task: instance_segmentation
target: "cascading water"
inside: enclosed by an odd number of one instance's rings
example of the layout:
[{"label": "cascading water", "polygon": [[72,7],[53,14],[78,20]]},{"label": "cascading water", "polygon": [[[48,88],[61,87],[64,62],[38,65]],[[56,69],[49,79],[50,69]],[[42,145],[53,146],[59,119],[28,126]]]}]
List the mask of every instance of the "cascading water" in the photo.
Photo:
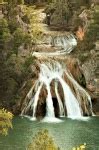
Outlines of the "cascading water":
[{"label": "cascading water", "polygon": [[68,83],[67,85],[66,82],[60,77],[58,77],[63,89],[64,93],[65,104],[66,106],[67,112],[67,116],[71,118],[75,118],[76,117],[80,118],[82,116],[80,106],[79,108],[79,104],[77,100],[73,94],[69,86],[68,87]]},{"label": "cascading water", "polygon": [[54,118],[55,117],[53,103],[52,98],[50,90],[50,88],[49,84],[45,87],[47,87],[48,95],[46,101],[46,117],[50,117]]},{"label": "cascading water", "polygon": [[[35,95],[31,100],[28,107],[32,107],[31,108],[33,111],[33,119],[35,116],[36,110],[39,97],[39,94],[43,84],[47,85],[46,86],[47,91],[46,106],[46,117],[53,118],[55,117],[54,109],[53,104],[52,97],[50,89],[50,84],[53,80],[53,79],[55,80],[55,84],[59,82],[61,83],[63,89],[64,95],[65,104],[67,112],[67,116],[71,118],[76,118],[74,117],[80,118],[82,115],[82,110],[80,106],[78,101],[72,92],[68,84],[64,81],[62,77],[66,69],[64,71],[61,65],[58,62],[54,64],[41,64],[41,68],[39,77],[39,81],[41,84],[39,86]],[[56,91],[56,95],[58,102],[60,110],[60,116],[64,115],[64,111],[65,111],[61,100],[60,98],[57,90],[54,90]],[[68,73],[69,78],[73,80],[74,81],[70,75]],[[54,88],[57,89],[57,86]],[[79,89],[81,88],[79,85]],[[86,91],[85,93],[87,93]],[[83,93],[84,95],[84,92]],[[89,96],[88,97],[89,99]]]},{"label": "cascading water", "polygon": [[[68,70],[66,66],[66,64],[63,64],[57,61],[50,59],[50,61],[39,63],[40,70],[39,77],[37,82],[34,86],[30,91],[27,96],[30,100],[28,104],[23,108],[22,113],[22,115],[27,113],[29,110],[29,109],[33,111],[32,119],[33,118],[35,118],[37,109],[38,101],[40,101],[40,97],[39,96],[42,89],[43,85],[45,86],[47,92],[46,101],[46,114],[43,121],[49,121],[47,120],[53,121],[57,121],[57,119],[55,117],[55,111],[53,103],[53,96],[51,92],[52,86],[51,88],[51,83],[54,82],[55,88],[54,86],[57,102],[58,102],[59,110],[59,117],[64,116],[65,116],[67,112],[67,117],[72,118],[81,118],[81,115],[82,117],[84,113],[82,107],[82,102],[85,103],[86,103],[85,108],[85,110],[87,113],[92,115],[92,107],[91,100],[89,95],[74,79],[72,75]],[[31,55],[38,57],[42,57],[45,56],[49,57],[54,56],[58,56],[69,53],[73,50],[73,47],[77,44],[76,40],[73,35],[69,35],[71,36],[59,38],[61,37],[55,37],[52,42],[51,40],[53,46],[61,47],[61,49],[59,51],[46,53],[42,52],[35,52]],[[76,95],[73,92],[69,86],[69,85],[63,78],[65,75],[72,84],[74,89],[75,89]],[[59,84],[60,82],[63,92],[63,100],[60,96],[59,92],[58,90]],[[35,92],[33,96],[33,88]],[[87,108],[91,110],[88,112]],[[89,105],[90,102],[90,107]],[[64,101],[64,105],[63,103]]]},{"label": "cascading water", "polygon": [[60,117],[65,116],[65,113],[62,101],[58,92],[58,84],[59,83],[55,82],[55,91],[58,102],[59,106],[59,111]]},{"label": "cascading water", "polygon": [[77,42],[75,38],[71,33],[70,35],[64,36],[58,36],[51,38],[50,39],[48,44],[51,46],[58,47],[56,48],[60,49],[54,52],[34,52],[33,51],[32,56],[41,57],[41,56],[44,57],[44,56],[53,57],[54,55],[54,57],[67,54],[70,53],[77,44]]},{"label": "cascading water", "polygon": [[35,116],[37,105],[39,97],[40,91],[42,87],[43,84],[40,84],[39,88],[38,88],[34,98],[34,101],[32,106],[33,108],[33,118],[35,118]]}]

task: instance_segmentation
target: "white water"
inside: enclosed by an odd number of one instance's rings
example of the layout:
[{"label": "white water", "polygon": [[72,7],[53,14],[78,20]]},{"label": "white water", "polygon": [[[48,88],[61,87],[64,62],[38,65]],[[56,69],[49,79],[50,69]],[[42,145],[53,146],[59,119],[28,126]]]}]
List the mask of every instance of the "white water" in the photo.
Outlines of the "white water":
[{"label": "white water", "polygon": [[69,53],[71,52],[67,50],[67,46],[68,47],[76,46],[77,44],[77,42],[74,36],[70,34],[71,35],[63,36],[58,36],[54,37],[52,41],[52,45],[56,47],[60,47],[65,50],[65,52]]},{"label": "white water", "polygon": [[40,91],[42,87],[43,84],[40,84],[39,88],[38,88],[34,98],[34,102],[32,106],[33,108],[33,119],[35,116],[37,105],[39,98]]},{"label": "white water", "polygon": [[64,94],[65,103],[67,111],[67,117],[72,118],[80,118],[82,116],[80,106],[79,108],[79,104],[77,100],[73,94],[70,88],[66,82],[60,77],[58,77],[59,80],[62,86]]},{"label": "white water", "polygon": [[89,94],[87,94],[89,93],[85,91],[77,82],[72,76],[72,75],[68,73],[67,69],[66,68],[65,73],[70,81],[72,82],[76,90],[77,94],[79,98],[80,101],[80,96],[83,95],[86,99],[87,97],[87,102],[88,100],[90,104],[90,108],[93,115],[92,105],[91,98]]},{"label": "white water", "polygon": [[55,91],[58,102],[59,106],[59,111],[60,117],[66,116],[65,115],[65,113],[62,101],[58,92],[58,84],[59,83],[55,82]]},{"label": "white water", "polygon": [[[55,87],[55,91],[56,97],[59,107],[59,113],[60,117],[66,115],[65,111],[67,111],[67,117],[74,119],[77,118],[82,118],[83,114],[83,110],[81,108],[81,95],[85,98],[87,103],[88,103],[89,100],[90,106],[91,111],[92,113],[92,108],[91,99],[89,95],[74,79],[68,70],[67,71],[66,65],[64,66],[60,63],[56,61],[51,60],[50,62],[48,61],[49,62],[39,64],[40,68],[39,78],[38,79],[34,86],[31,89],[27,96],[29,99],[30,97],[30,101],[24,109],[23,108],[22,115],[28,111],[30,109],[32,109],[33,113],[31,120],[35,120],[37,107],[38,101],[40,99],[39,95],[41,91],[43,85],[45,85],[47,91],[46,104],[46,115],[43,120],[45,122],[60,122],[60,120],[56,118],[55,117],[55,113],[54,109],[52,96],[51,93],[51,82],[54,82]],[[56,56],[60,56],[69,53],[73,50],[73,47],[77,45],[76,39],[75,39],[73,35],[70,35],[66,37],[56,37],[51,41],[53,46],[58,47],[59,47],[60,50],[55,52],[50,52],[46,53],[42,52],[35,52],[31,55],[35,56],[40,57],[48,56],[46,57]],[[65,74],[72,84],[76,92],[76,98],[69,86],[63,78],[63,77]],[[58,89],[58,83],[60,83],[63,90],[64,98],[65,99],[61,100],[61,98]],[[33,92],[33,89],[35,89],[35,91],[33,97],[31,96]],[[62,101],[64,101],[65,107],[64,109],[63,103]]]},{"label": "white water", "polygon": [[46,85],[48,94],[46,100],[46,117],[50,117],[54,118],[55,116],[53,104],[52,98],[50,90],[50,85],[48,84]]},{"label": "white water", "polygon": [[[62,86],[64,93],[65,104],[67,109],[67,116],[70,117],[74,118],[75,117],[79,117],[83,116],[81,114],[81,110],[79,106],[78,100],[76,99],[67,83],[62,79],[62,74],[63,76],[64,71],[62,67],[59,63],[57,63],[53,65],[51,64],[47,64],[47,65],[45,64],[41,65],[41,74],[40,76],[42,81],[43,78],[43,82],[46,83],[47,83],[47,90],[49,94],[49,97],[47,98],[47,102],[49,105],[48,104],[49,108],[48,106],[47,111],[48,113],[51,108],[49,107],[52,106],[52,99],[50,91],[50,87],[49,89],[51,81],[53,81],[53,79],[58,79]],[[59,102],[59,108],[63,107],[62,106]],[[57,99],[58,101],[59,99],[58,93],[56,96],[58,96]],[[46,78],[47,76],[47,80]],[[57,80],[56,81],[57,83]]]},{"label": "white water", "polygon": [[34,52],[33,51],[32,56],[39,57],[46,57],[44,56],[50,57],[64,55],[70,53],[77,44],[77,42],[75,38],[71,33],[70,35],[64,36],[58,36],[51,38],[50,37],[49,45],[52,46],[56,47],[60,50],[59,51],[51,52]]},{"label": "white water", "polygon": [[53,103],[52,97],[50,89],[51,88],[50,84],[52,81],[54,82],[53,78],[54,80],[55,78],[55,88],[56,96],[58,101],[60,112],[60,116],[64,115],[65,110],[64,110],[62,102],[59,96],[59,95],[56,84],[57,82],[61,82],[59,83],[61,84],[63,89],[64,95],[65,104],[67,112],[67,116],[71,118],[80,118],[82,116],[81,111],[81,109],[79,105],[78,101],[73,94],[70,88],[67,83],[63,80],[62,76],[64,72],[64,70],[63,70],[61,65],[57,62],[56,64],[50,64],[50,63],[46,65],[47,64],[41,64],[41,65],[40,69],[41,67],[39,78],[40,85],[38,85],[38,88],[36,93],[33,99],[30,100],[32,101],[29,105],[31,104],[31,108],[33,109],[33,118],[35,118],[36,108],[37,110],[37,105],[39,97],[40,92],[43,84],[47,85],[46,86],[47,91],[46,104],[46,118],[55,118],[54,108]]},{"label": "white water", "polygon": [[[47,117],[51,118],[55,118],[55,116],[53,104],[52,97],[50,89],[50,84],[55,77],[55,73],[58,72],[59,72],[60,75],[59,69],[60,69],[60,65],[61,64],[57,63],[56,64],[52,66],[51,66],[49,62],[46,66],[46,64],[41,64],[41,65],[40,69],[41,67],[40,76],[39,78],[41,83],[42,81],[44,85],[45,83],[47,91],[48,95],[47,93],[46,104],[46,118],[49,118]],[[55,65],[57,65],[59,66],[59,68],[56,67]]]}]

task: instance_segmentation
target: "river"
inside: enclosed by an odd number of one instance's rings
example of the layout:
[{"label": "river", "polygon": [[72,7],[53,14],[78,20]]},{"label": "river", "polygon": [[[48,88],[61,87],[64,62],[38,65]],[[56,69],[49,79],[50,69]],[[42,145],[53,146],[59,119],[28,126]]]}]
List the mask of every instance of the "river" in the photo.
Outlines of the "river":
[{"label": "river", "polygon": [[15,117],[13,121],[13,130],[10,130],[8,135],[6,137],[4,136],[0,136],[0,150],[26,150],[27,145],[32,141],[34,135],[41,129],[46,129],[48,130],[50,135],[54,138],[55,143],[62,149],[60,150],[72,150],[72,147],[77,146],[81,144],[86,143],[87,145],[87,150],[99,150],[99,117],[91,117],[87,119],[83,120],[74,120],[66,118],[61,120],[64,122],[56,123],[47,123],[36,121],[31,121],[28,119],[27,118]]}]

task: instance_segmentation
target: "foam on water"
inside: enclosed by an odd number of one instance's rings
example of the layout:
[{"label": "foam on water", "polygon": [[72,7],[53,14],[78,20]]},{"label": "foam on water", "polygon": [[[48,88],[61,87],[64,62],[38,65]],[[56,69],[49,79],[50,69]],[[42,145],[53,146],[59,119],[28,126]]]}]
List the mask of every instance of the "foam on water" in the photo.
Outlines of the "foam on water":
[{"label": "foam on water", "polygon": [[41,122],[54,123],[59,123],[63,122],[63,121],[57,118],[53,117],[44,117],[44,118]]}]

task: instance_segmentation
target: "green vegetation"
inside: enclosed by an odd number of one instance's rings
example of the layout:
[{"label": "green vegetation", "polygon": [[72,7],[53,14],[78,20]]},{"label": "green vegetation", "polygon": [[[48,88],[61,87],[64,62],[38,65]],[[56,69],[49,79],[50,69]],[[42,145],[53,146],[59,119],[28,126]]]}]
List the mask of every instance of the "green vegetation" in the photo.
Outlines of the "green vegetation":
[{"label": "green vegetation", "polygon": [[17,28],[13,34],[13,49],[17,55],[18,53],[18,48],[22,45],[28,45],[26,44],[31,45],[31,38],[29,34],[24,32],[21,28]]},{"label": "green vegetation", "polygon": [[55,1],[57,0],[54,0],[50,1],[50,2],[47,8],[46,9],[46,13],[51,15],[51,22],[52,26],[53,24],[57,26],[59,25],[63,26],[68,29],[71,29],[76,28],[74,27],[78,25],[74,23],[78,23],[80,20],[80,22],[82,21],[78,18],[80,17],[78,17],[82,10],[82,8],[89,8],[91,4],[89,0],[84,1],[82,0],[76,0],[72,1],[72,0],[71,1],[67,0],[61,0]]},{"label": "green vegetation", "polygon": [[33,139],[33,142],[28,146],[27,150],[60,150],[54,143],[53,138],[52,140],[52,136],[51,138],[47,130],[41,130],[43,131],[39,131],[35,136]]},{"label": "green vegetation", "polygon": [[0,134],[5,135],[9,134],[8,133],[9,128],[12,128],[12,120],[13,116],[12,113],[8,112],[4,109],[0,109]]},{"label": "green vegetation", "polygon": [[0,3],[4,2],[2,1],[4,0],[0,0]]},{"label": "green vegetation", "polygon": [[99,29],[99,12],[94,12],[93,17],[92,23],[90,24],[87,32],[84,40],[83,50],[87,49],[85,50],[91,50],[94,46],[95,41],[97,41],[99,37],[99,31],[98,33]]},{"label": "green vegetation", "polygon": [[91,42],[96,42],[94,41],[98,40],[99,36],[99,11],[96,10],[99,9],[99,7],[96,7],[98,8],[94,8],[96,9],[94,13],[93,14],[93,19],[89,27],[89,29],[87,33],[86,38],[91,40]]},{"label": "green vegetation", "polygon": [[61,25],[66,25],[67,26],[69,22],[70,17],[72,17],[73,13],[72,15],[72,10],[70,6],[70,2],[69,2],[66,0],[65,1],[65,6],[64,4],[64,0],[59,0],[61,1],[52,1],[52,3],[50,3],[46,9],[46,13],[51,15],[51,22],[52,24]]},{"label": "green vegetation", "polygon": [[17,4],[24,4],[24,0],[17,0]]},{"label": "green vegetation", "polygon": [[[29,145],[27,149],[28,150],[60,150],[60,148],[55,144],[54,143],[53,139],[49,134],[48,130],[44,129],[46,130],[42,130],[37,133],[33,139],[32,143],[30,144]],[[72,150],[86,150],[86,143],[83,144],[76,147],[73,147]]]},{"label": "green vegetation", "polygon": [[[31,8],[33,8],[22,5],[17,5],[16,1],[8,0],[9,4],[7,6],[7,12],[8,13],[4,14],[4,17],[0,19],[0,68],[1,66],[0,73],[0,100],[1,98],[0,105],[1,107],[10,108],[11,108],[12,111],[14,109],[12,107],[18,102],[16,101],[20,99],[20,90],[22,86],[26,81],[28,82],[33,77],[35,73],[32,72],[31,65],[32,64],[34,60],[30,55],[32,44],[35,44],[36,40],[39,39],[38,34],[40,35],[37,29],[36,30],[33,28],[31,30],[33,30],[34,31],[30,32],[30,27],[28,26],[33,26],[32,23],[36,23],[36,16],[32,14],[31,16],[31,13],[32,9],[34,13],[34,9]],[[25,22],[23,18],[26,18],[24,19],[28,22]],[[39,29],[40,31],[40,26]],[[24,52],[25,50],[25,54]]]},{"label": "green vegetation", "polygon": [[89,21],[90,22],[88,27],[85,33],[85,35],[83,41],[79,41],[78,44],[77,49],[76,47],[76,51],[79,55],[79,59],[82,61],[80,62],[83,62],[89,59],[90,57],[90,50],[94,49],[95,47],[95,43],[99,38],[99,13],[98,9],[99,11],[99,6],[97,6],[92,10],[90,10],[91,14],[91,17]]},{"label": "green vegetation", "polygon": [[25,5],[23,9],[24,15],[23,20],[27,23],[31,24],[29,26],[29,31],[31,38],[32,42],[35,43],[39,40],[41,39],[42,35],[42,29],[39,23],[38,18],[38,14],[36,13],[35,6],[31,6],[27,7]]},{"label": "green vegetation", "polygon": [[[24,31],[20,28],[15,29],[15,30],[12,35],[9,27],[7,19],[1,19],[0,22],[0,54],[1,52],[0,59],[0,67],[1,65],[0,74],[0,84],[1,82],[0,89],[0,98],[10,104],[9,99],[10,101],[12,100],[14,104],[13,98],[14,100],[16,96],[15,92],[16,93],[18,93],[18,88],[20,88],[20,87],[26,78],[24,78],[26,74],[30,73],[28,72],[30,68],[26,69],[28,68],[24,67],[25,61],[27,62],[29,56],[28,56],[25,58],[23,58],[19,55],[18,55],[20,52],[19,46],[20,46],[23,44],[25,44],[25,46],[30,43],[29,40],[30,38],[28,34],[23,32]],[[27,77],[28,79],[28,76]]]}]

